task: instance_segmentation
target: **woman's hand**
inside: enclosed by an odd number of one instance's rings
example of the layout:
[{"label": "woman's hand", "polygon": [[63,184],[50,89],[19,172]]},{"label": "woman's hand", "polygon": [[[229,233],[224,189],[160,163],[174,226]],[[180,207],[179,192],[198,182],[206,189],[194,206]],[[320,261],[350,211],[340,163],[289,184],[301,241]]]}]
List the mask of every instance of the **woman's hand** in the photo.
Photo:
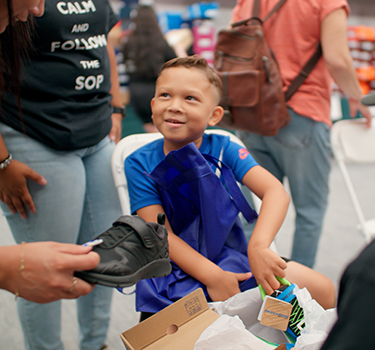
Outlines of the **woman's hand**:
[{"label": "woman's hand", "polygon": [[[0,264],[1,268],[0,279],[0,287],[31,301],[39,303],[46,303],[62,299],[73,299],[91,292],[94,286],[78,278],[74,277],[74,271],[81,270],[90,270],[96,267],[100,260],[99,254],[90,251],[92,247],[85,247],[73,244],[66,244],[54,242],[34,242],[14,246],[0,247]],[[23,266],[21,271],[18,269]]]},{"label": "woman's hand", "polygon": [[109,134],[110,139],[116,143],[116,144],[120,141],[121,137],[122,127],[122,118],[123,120],[122,114],[117,113],[113,113],[111,118],[112,120],[112,127]]},{"label": "woman's hand", "polygon": [[25,164],[13,159],[7,168],[0,170],[0,200],[8,206],[12,214],[19,213],[24,220],[27,216],[25,206],[29,209],[30,212],[34,214],[36,210],[35,206],[27,186],[27,179],[32,180],[42,186],[46,185],[47,181],[39,174],[37,173]]}]

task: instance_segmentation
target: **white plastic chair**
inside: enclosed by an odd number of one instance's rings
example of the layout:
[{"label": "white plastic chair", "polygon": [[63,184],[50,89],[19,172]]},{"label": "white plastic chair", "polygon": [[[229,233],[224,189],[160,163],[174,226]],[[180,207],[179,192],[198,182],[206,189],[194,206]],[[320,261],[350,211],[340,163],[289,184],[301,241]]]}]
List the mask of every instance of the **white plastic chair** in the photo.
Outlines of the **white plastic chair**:
[{"label": "white plastic chair", "polygon": [[112,154],[111,163],[112,172],[114,179],[115,185],[117,189],[121,206],[122,214],[125,215],[131,215],[130,206],[128,192],[128,187],[124,169],[124,161],[126,158],[128,156],[136,150],[144,145],[162,137],[161,133],[143,133],[141,134],[135,134],[127,136],[120,140],[116,146]]},{"label": "white plastic chair", "polygon": [[361,206],[346,165],[348,163],[375,163],[375,117],[372,121],[372,126],[369,130],[364,126],[365,120],[363,119],[341,120],[334,123],[331,132],[331,141],[333,153],[343,177],[359,223],[358,228],[363,234],[367,242],[370,242],[375,235],[375,219],[366,220]]},{"label": "white plastic chair", "polygon": [[[132,152],[146,144],[162,137],[161,133],[144,133],[142,134],[135,134],[125,137],[119,141],[114,150],[112,155],[111,164],[115,185],[117,189],[121,206],[122,212],[125,215],[131,215],[128,191],[128,187],[124,169],[124,161]],[[245,147],[242,141],[235,135],[227,131],[219,129],[209,129],[204,131],[209,134],[214,133],[229,136],[231,140]],[[259,198],[252,193],[252,199],[254,204],[255,210],[259,213],[261,202]],[[270,248],[276,252],[277,252],[275,243],[273,242]]]}]

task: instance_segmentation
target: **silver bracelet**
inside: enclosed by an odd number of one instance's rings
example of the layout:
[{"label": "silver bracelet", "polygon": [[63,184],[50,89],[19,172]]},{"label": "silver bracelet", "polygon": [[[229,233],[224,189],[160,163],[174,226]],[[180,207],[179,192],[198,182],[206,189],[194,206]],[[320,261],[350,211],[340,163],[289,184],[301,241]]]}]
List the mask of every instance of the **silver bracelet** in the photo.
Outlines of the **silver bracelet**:
[{"label": "silver bracelet", "polygon": [[11,154],[9,154],[7,158],[6,158],[1,162],[0,163],[0,170],[5,169],[11,162],[13,158]]}]

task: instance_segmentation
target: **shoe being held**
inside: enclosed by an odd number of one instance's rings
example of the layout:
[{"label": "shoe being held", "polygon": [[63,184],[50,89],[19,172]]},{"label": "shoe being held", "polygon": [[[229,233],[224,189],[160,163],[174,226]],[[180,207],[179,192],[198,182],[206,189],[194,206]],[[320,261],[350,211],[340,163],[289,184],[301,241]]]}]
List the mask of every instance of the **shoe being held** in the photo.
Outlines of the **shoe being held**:
[{"label": "shoe being held", "polygon": [[94,241],[101,242],[100,244],[94,246],[92,250],[96,252],[100,255],[100,262],[95,269],[88,271],[76,271],[74,275],[90,283],[98,284],[111,287],[127,287],[135,284],[140,280],[155,277],[162,277],[168,275],[171,271],[171,266],[169,257],[168,246],[167,229],[164,225],[165,221],[165,214],[158,214],[158,223],[151,222],[147,223],[140,217],[127,215],[122,216],[113,223],[113,226],[97,237]]}]

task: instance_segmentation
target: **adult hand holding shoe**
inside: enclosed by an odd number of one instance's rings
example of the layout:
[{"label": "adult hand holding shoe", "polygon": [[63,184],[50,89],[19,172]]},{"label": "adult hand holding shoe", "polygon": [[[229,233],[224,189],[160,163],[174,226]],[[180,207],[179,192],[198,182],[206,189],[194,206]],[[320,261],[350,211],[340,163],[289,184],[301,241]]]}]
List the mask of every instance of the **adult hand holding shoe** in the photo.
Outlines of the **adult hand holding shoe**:
[{"label": "adult hand holding shoe", "polygon": [[74,270],[89,270],[94,268],[98,265],[100,258],[98,254],[90,251],[92,247],[85,247],[73,244],[66,244],[54,242],[36,242],[34,243],[24,243],[17,245],[0,247],[0,288],[7,290],[18,296],[33,302],[42,303],[52,302],[61,299],[74,299],[87,294],[93,290],[94,286],[78,278],[73,276]]}]

